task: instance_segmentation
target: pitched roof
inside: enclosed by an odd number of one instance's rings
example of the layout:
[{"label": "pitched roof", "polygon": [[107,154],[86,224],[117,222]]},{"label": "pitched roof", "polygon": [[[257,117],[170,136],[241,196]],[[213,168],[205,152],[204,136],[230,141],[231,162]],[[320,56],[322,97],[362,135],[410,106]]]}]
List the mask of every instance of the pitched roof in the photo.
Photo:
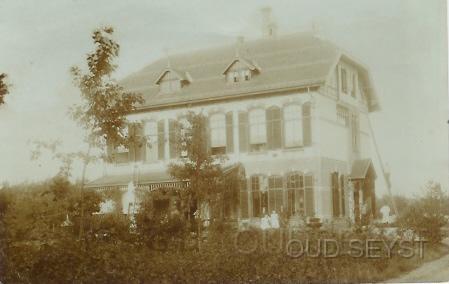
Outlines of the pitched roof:
[{"label": "pitched roof", "polygon": [[359,160],[356,160],[353,162],[350,177],[351,180],[360,179],[364,179],[366,176],[371,167],[374,172],[374,176],[376,176],[376,174],[374,170],[373,164],[371,159],[363,159]]},{"label": "pitched roof", "polygon": [[[190,75],[194,82],[183,88],[178,92],[170,94],[159,93],[159,87],[155,83],[167,66],[165,59],[157,60],[141,70],[123,79],[121,83],[126,90],[140,93],[145,97],[145,102],[139,109],[169,106],[180,104],[186,104],[209,100],[227,98],[237,95],[247,94],[249,95],[274,91],[295,89],[322,85],[327,79],[330,73],[341,58],[343,54],[340,49],[329,42],[307,34],[296,34],[280,37],[250,41],[245,42],[242,48],[242,57],[257,63],[263,71],[249,81],[232,84],[228,83],[222,73],[235,57],[235,44],[170,56],[170,65],[180,72]],[[377,106],[374,92],[369,87],[368,96],[371,102],[371,109]],[[358,65],[358,69],[363,69],[367,73],[362,65]],[[362,76],[362,79],[370,80],[368,77]],[[367,81],[366,86],[371,84]]]}]

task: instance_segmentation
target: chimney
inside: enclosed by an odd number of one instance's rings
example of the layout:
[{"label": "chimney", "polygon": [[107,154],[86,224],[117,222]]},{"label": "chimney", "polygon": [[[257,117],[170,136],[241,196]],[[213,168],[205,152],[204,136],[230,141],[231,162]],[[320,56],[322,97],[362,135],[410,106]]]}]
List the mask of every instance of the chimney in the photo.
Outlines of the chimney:
[{"label": "chimney", "polygon": [[272,16],[272,11],[271,7],[266,6],[268,7],[264,7],[261,9],[262,19],[262,33],[264,37],[272,38],[276,36],[277,30],[277,25],[273,19]]}]

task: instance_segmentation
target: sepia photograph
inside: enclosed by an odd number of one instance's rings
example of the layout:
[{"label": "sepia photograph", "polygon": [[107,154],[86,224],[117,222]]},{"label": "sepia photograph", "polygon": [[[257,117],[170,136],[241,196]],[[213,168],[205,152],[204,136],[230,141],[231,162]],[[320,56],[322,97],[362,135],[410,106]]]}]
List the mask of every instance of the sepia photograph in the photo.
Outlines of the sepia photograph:
[{"label": "sepia photograph", "polygon": [[56,1],[0,0],[0,229],[0,284],[19,283],[449,283],[449,133],[447,1],[443,0],[247,0],[174,0],[162,1],[66,0]]}]

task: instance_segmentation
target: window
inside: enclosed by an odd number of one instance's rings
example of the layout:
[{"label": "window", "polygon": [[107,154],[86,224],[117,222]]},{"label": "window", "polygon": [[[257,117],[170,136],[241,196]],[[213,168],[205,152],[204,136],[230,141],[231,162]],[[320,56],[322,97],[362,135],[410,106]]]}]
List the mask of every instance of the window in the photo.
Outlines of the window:
[{"label": "window", "polygon": [[263,183],[264,179],[264,177],[260,175],[256,175],[251,177],[251,185],[252,201],[253,217],[262,217],[266,214],[268,214],[268,196],[266,188]]},{"label": "window", "polygon": [[251,71],[247,69],[246,70],[242,70],[241,72],[241,76],[244,81],[249,81],[251,78]]},{"label": "window", "polygon": [[237,71],[236,72],[232,72],[233,83],[234,82],[238,82],[239,80],[239,75]]},{"label": "window", "polygon": [[160,87],[160,91],[165,94],[176,92],[180,90],[181,88],[181,82],[179,78],[171,72],[167,71],[160,82],[159,83]]},{"label": "window", "polygon": [[274,212],[279,213],[283,211],[283,178],[280,176],[270,176],[268,179],[268,207],[269,213]]},{"label": "window", "polygon": [[255,109],[250,111],[249,115],[250,127],[250,142],[252,151],[258,151],[263,150],[266,143],[266,117],[264,109]]},{"label": "window", "polygon": [[331,183],[332,195],[333,213],[333,217],[336,217],[345,216],[345,177],[344,175],[339,175],[339,173],[335,172],[331,174]]},{"label": "window", "polygon": [[248,196],[247,183],[247,179],[242,179],[241,183],[240,198],[240,217],[243,218],[247,218],[249,217],[248,202]]},{"label": "window", "polygon": [[146,155],[145,160],[148,161],[156,161],[158,158],[158,126],[156,122],[154,121],[147,121],[145,124],[144,129],[144,133],[146,140]]},{"label": "window", "polygon": [[249,129],[248,120],[248,113],[246,112],[239,112],[239,122],[238,120],[239,126],[239,149],[241,153],[247,152],[248,150],[249,139],[248,134],[248,127]]},{"label": "window", "polygon": [[350,118],[349,115],[349,111],[346,107],[338,105],[337,106],[337,121],[343,124],[347,127],[349,127],[349,122]]},{"label": "window", "polygon": [[165,129],[164,120],[160,120],[157,124],[158,137],[157,141],[158,141],[157,145],[158,149],[158,159],[160,160],[164,160],[165,158]]},{"label": "window", "polygon": [[345,68],[341,68],[341,91],[344,93],[348,93],[348,87],[347,76],[347,72]]},{"label": "window", "polygon": [[284,123],[285,143],[285,147],[298,147],[303,145],[303,140],[302,117],[302,110],[300,105],[293,104],[285,107],[284,110]]},{"label": "window", "polygon": [[210,116],[210,121],[209,119],[210,124],[211,140],[211,144],[212,152],[214,152],[214,148],[224,148],[225,151],[226,149],[226,119],[225,114],[221,113],[217,113]]},{"label": "window", "polygon": [[303,175],[298,173],[294,173],[287,176],[287,194],[288,206],[287,211],[290,216],[296,215],[301,216],[305,216],[305,201],[304,182]]},{"label": "window", "polygon": [[314,216],[314,207],[313,184],[313,175],[305,175],[299,172],[295,172],[287,175],[287,212],[290,216],[294,215],[303,216]]},{"label": "window", "polygon": [[[187,118],[181,118],[178,123],[180,139],[186,139],[189,137],[190,133],[190,124]],[[181,157],[187,157],[187,146],[185,141],[184,140],[181,144],[179,149],[178,152],[179,153]]]}]

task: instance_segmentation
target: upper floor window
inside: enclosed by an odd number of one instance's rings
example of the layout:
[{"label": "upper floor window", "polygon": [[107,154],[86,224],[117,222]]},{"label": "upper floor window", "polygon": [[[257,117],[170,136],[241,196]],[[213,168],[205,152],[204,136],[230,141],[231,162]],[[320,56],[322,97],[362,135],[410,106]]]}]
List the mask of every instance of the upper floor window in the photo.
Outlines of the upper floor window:
[{"label": "upper floor window", "polygon": [[156,121],[146,121],[144,127],[144,133],[146,142],[145,153],[145,160],[148,161],[156,161],[158,158],[158,126]]},{"label": "upper floor window", "polygon": [[302,110],[301,106],[296,104],[285,106],[284,111],[284,123],[285,143],[285,147],[298,147],[303,145],[303,135],[302,114]]},{"label": "upper floor window", "polygon": [[163,71],[156,81],[156,83],[160,88],[160,92],[165,94],[174,93],[180,91],[183,86],[187,84],[192,81],[191,80],[190,75],[187,73],[183,73],[170,68]]},{"label": "upper floor window", "polygon": [[212,153],[215,154],[223,153],[223,155],[226,151],[226,118],[224,113],[217,113],[210,116],[210,125],[211,139],[211,143]]},{"label": "upper floor window", "polygon": [[258,151],[263,150],[265,145],[267,141],[266,128],[266,115],[265,110],[261,109],[254,109],[249,112],[249,121],[250,125],[249,130],[249,138],[252,151]]},{"label": "upper floor window", "polygon": [[246,81],[250,81],[253,74],[260,72],[260,68],[254,63],[242,58],[236,58],[228,65],[223,73],[226,75],[226,81],[233,83]]}]

